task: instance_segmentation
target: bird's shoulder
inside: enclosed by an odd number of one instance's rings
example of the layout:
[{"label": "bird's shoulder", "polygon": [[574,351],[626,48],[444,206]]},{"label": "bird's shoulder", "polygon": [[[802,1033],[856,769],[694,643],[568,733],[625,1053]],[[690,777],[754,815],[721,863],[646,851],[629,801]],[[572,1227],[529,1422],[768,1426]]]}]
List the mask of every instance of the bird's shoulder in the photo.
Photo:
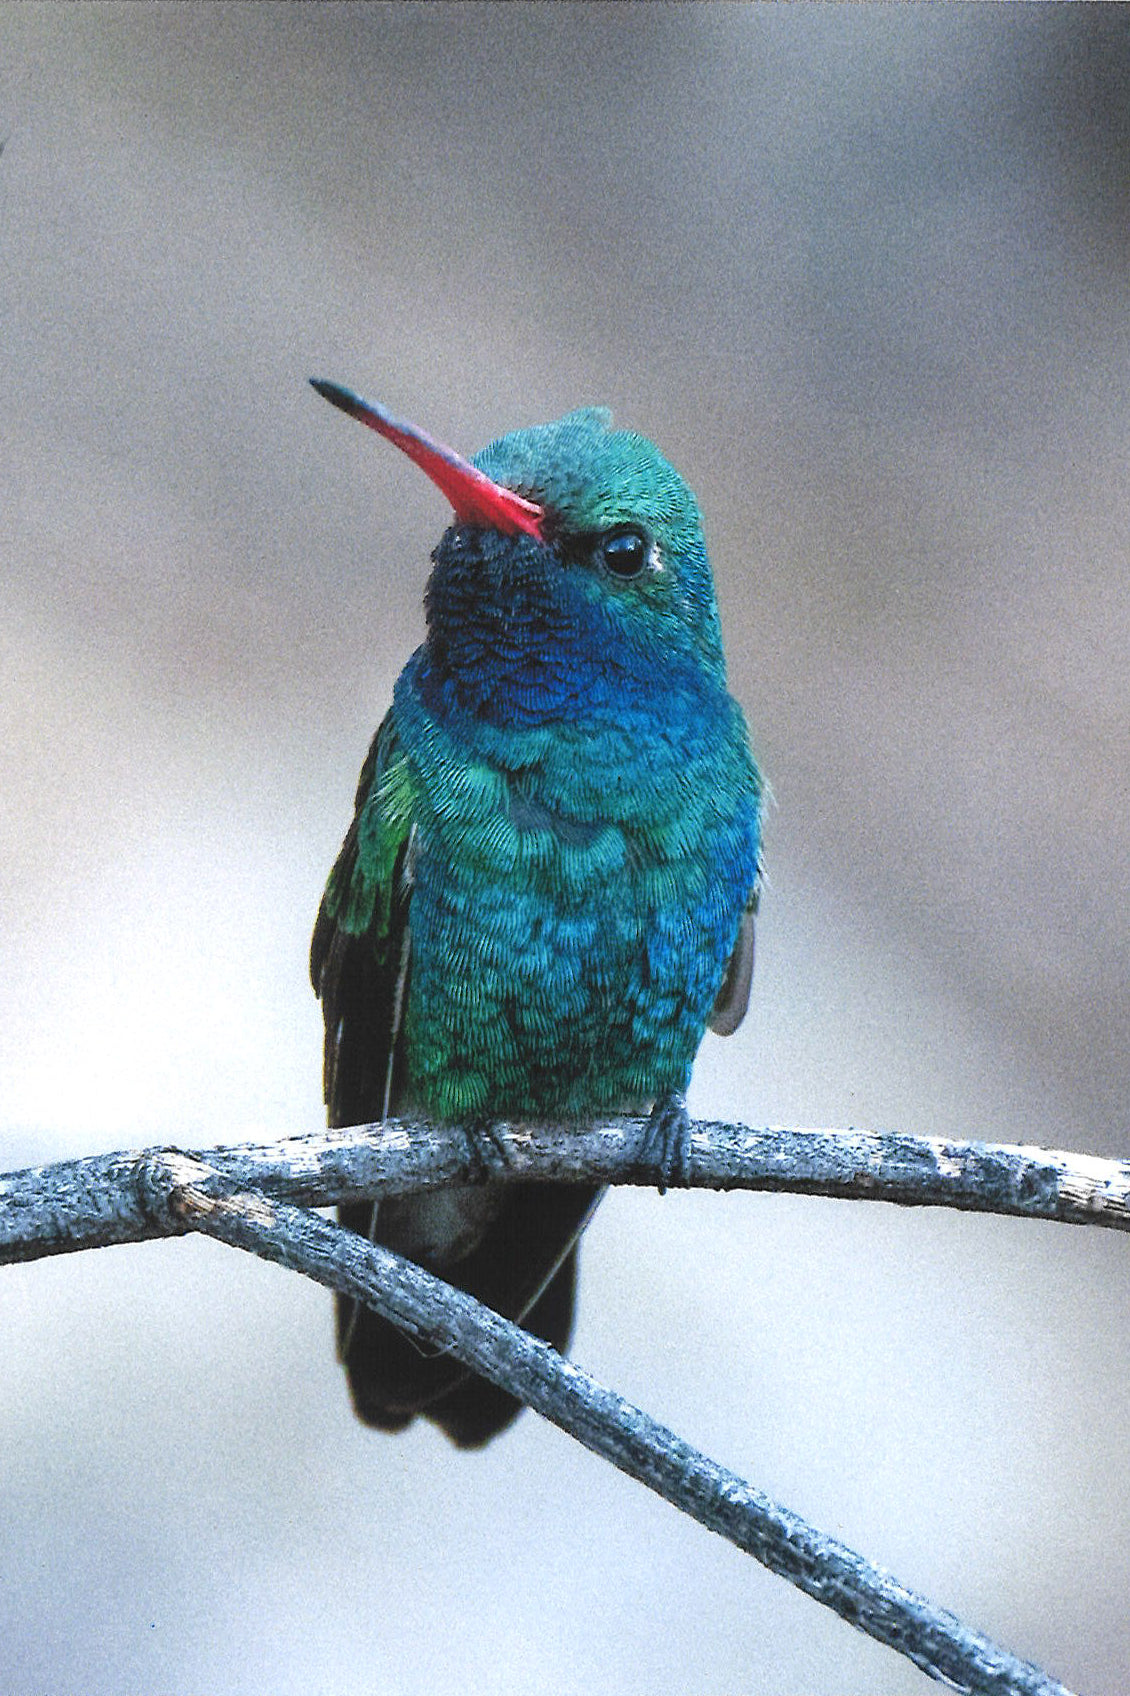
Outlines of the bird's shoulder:
[{"label": "bird's shoulder", "polygon": [[403,881],[407,853],[417,806],[412,771],[401,741],[394,712],[390,710],[372,740],[357,786],[353,818],[326,885],[312,941],[311,974],[315,989],[321,993],[323,975],[333,937],[364,938],[379,952],[392,940],[399,882]]},{"label": "bird's shoulder", "polygon": [[322,1004],[325,1027],[324,1088],[332,1125],[354,1124],[385,1116],[396,1093],[403,1061],[403,1016],[409,956],[408,912],[412,886],[412,854],[416,805],[412,770],[402,747],[394,712],[389,712],[373,739],[358,784],[353,819],[327,883],[313,933],[310,957],[311,978]]}]

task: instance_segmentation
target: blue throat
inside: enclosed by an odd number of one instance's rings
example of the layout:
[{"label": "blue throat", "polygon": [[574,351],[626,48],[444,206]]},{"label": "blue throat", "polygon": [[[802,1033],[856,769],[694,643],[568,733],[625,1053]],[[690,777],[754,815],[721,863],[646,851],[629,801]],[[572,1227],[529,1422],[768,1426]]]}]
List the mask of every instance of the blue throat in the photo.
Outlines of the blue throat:
[{"label": "blue throat", "polygon": [[571,725],[632,724],[673,732],[683,725],[692,738],[729,702],[723,682],[703,667],[700,652],[659,642],[647,621],[625,619],[596,588],[585,569],[548,555],[542,544],[468,526],[453,526],[440,542],[425,597],[429,635],[418,657],[417,687],[428,710],[451,724],[464,718],[501,731],[531,729],[560,721]]}]

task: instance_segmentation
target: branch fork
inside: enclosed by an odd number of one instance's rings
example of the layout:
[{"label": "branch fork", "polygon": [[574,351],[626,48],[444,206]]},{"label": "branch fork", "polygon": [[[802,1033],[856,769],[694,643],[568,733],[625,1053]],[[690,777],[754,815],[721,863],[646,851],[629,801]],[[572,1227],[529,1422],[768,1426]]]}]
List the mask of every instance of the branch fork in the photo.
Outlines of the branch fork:
[{"label": "branch fork", "polygon": [[[315,1206],[454,1183],[517,1180],[656,1183],[662,1177],[648,1151],[649,1120],[623,1116],[591,1127],[492,1126],[490,1168],[462,1131],[408,1121],[324,1132],[274,1143],[233,1145],[197,1152],[160,1148],[103,1156],[0,1176],[0,1263],[104,1244],[199,1232],[276,1262],[351,1297],[510,1392],[593,1450],[942,1683],[981,1696],[1070,1696],[1063,1685],[984,1637],[711,1460],[538,1339],[430,1273],[314,1212]],[[937,1205],[1130,1229],[1130,1164],[1040,1149],[852,1132],[761,1130],[730,1124],[688,1122],[686,1181],[692,1187],[764,1189]]]}]

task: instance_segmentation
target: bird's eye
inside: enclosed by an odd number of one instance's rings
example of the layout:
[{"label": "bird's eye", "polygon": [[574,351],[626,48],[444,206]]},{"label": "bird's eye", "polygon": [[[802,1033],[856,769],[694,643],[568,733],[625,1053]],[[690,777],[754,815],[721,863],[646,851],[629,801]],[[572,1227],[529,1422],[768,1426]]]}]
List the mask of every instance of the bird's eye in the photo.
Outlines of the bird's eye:
[{"label": "bird's eye", "polygon": [[614,576],[622,580],[628,580],[639,576],[647,562],[649,549],[647,538],[641,529],[632,525],[623,525],[612,528],[601,535],[597,542],[595,553],[600,563]]}]

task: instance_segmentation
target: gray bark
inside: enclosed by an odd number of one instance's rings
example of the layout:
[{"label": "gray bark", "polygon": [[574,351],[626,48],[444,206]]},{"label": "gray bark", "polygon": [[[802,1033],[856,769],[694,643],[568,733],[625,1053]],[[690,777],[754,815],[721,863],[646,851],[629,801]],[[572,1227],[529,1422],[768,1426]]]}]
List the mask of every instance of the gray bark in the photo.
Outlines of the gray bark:
[{"label": "gray bark", "polygon": [[[445,1349],[778,1574],[950,1687],[984,1696],[1068,1696],[1063,1685],[993,1643],[712,1461],[542,1342],[415,1265],[309,1211],[312,1206],[458,1183],[518,1180],[656,1183],[662,1175],[647,1156],[649,1120],[618,1117],[588,1128],[500,1125],[484,1135],[404,1121],[189,1153],[162,1148],[63,1162],[0,1177],[0,1263],[196,1230],[282,1264],[361,1301],[433,1347]],[[1038,1149],[868,1133],[749,1128],[731,1124],[692,1121],[685,1177],[688,1187],[771,1190],[983,1211],[1126,1229],[1130,1223],[1130,1163]]]}]

